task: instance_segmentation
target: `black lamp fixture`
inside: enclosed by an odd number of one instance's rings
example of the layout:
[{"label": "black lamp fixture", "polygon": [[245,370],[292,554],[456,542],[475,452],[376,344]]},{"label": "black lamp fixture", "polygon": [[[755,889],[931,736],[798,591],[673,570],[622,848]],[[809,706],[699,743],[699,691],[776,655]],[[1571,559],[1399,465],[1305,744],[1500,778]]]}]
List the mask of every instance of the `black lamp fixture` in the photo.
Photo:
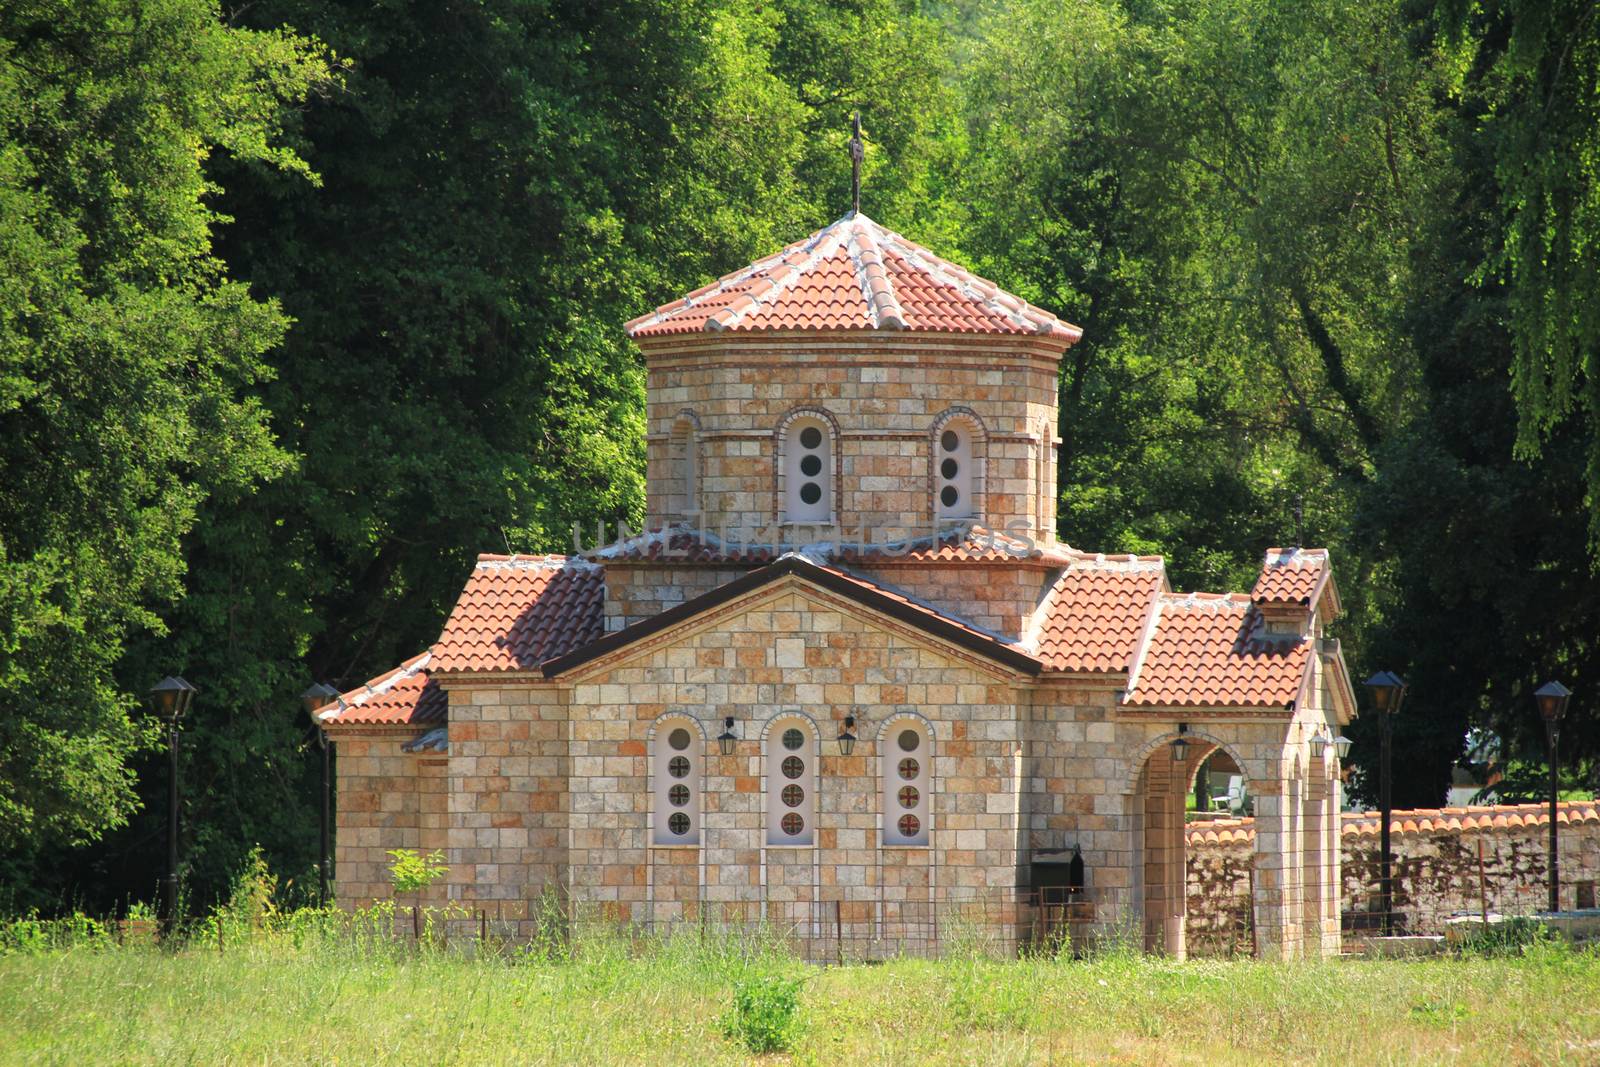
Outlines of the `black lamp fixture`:
[{"label": "black lamp fixture", "polygon": [[1352,740],[1343,734],[1341,734],[1333,738],[1332,743],[1336,756],[1340,761],[1344,761],[1348,756],[1353,746]]},{"label": "black lamp fixture", "polygon": [[725,718],[725,728],[723,733],[718,736],[717,741],[721,755],[726,756],[733,754],[738,738],[733,731],[734,719],[731,715]]},{"label": "black lamp fixture", "polygon": [[1171,757],[1173,761],[1181,763],[1185,760],[1187,747],[1190,742],[1186,738],[1189,726],[1185,723],[1178,723],[1178,734],[1171,742]]},{"label": "black lamp fixture", "polygon": [[187,712],[197,691],[195,687],[180,676],[170,676],[157,683],[148,693],[153,711],[163,722],[173,725],[180,721]]},{"label": "black lamp fixture", "polygon": [[1331,743],[1331,738],[1325,728],[1318,728],[1307,741],[1312,759],[1316,760],[1324,757]]},{"label": "black lamp fixture", "polygon": [[180,722],[189,709],[198,690],[180,676],[168,676],[150,690],[148,696],[153,712],[167,726],[169,757],[169,791],[168,854],[166,871],[162,879],[158,916],[163,937],[171,936],[176,926],[178,891],[178,818],[179,796],[178,732]]},{"label": "black lamp fixture", "polygon": [[1392,719],[1399,711],[1407,692],[1406,683],[1394,672],[1380,671],[1363,683],[1371,692],[1374,707],[1378,714],[1380,733],[1380,922],[1383,936],[1392,935],[1392,858],[1390,842],[1392,810],[1391,789]]},{"label": "black lamp fixture", "polygon": [[338,691],[325,683],[315,682],[302,693],[300,698],[307,714],[311,718],[321,754],[321,785],[319,875],[319,907],[326,907],[329,893],[330,867],[330,827],[331,749],[326,736],[315,716],[316,710],[338,699]]},{"label": "black lamp fixture", "polygon": [[1548,847],[1549,891],[1548,907],[1551,912],[1560,911],[1560,898],[1558,834],[1559,750],[1559,730],[1572,692],[1560,682],[1551,681],[1538,688],[1533,695],[1545,725],[1549,763],[1549,830]]},{"label": "black lamp fixture", "polygon": [[844,720],[844,730],[839,734],[838,738],[841,754],[848,757],[853,753],[857,740],[853,731],[855,726],[855,716],[847,715]]}]

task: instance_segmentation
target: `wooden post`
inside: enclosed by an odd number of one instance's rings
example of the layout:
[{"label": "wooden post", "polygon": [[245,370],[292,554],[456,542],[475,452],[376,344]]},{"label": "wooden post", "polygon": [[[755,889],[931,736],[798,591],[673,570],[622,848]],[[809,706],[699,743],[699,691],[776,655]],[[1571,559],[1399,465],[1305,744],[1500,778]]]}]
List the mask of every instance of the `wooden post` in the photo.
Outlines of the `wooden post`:
[{"label": "wooden post", "polygon": [[844,960],[842,922],[842,900],[836,899],[834,903],[834,912],[836,939],[836,963],[842,964]]},{"label": "wooden post", "polygon": [[479,915],[480,921],[480,952],[487,939],[487,923],[486,910],[480,909]]},{"label": "wooden post", "polygon": [[413,934],[414,942],[420,943],[421,924],[419,906],[414,904],[412,908],[413,928]]}]

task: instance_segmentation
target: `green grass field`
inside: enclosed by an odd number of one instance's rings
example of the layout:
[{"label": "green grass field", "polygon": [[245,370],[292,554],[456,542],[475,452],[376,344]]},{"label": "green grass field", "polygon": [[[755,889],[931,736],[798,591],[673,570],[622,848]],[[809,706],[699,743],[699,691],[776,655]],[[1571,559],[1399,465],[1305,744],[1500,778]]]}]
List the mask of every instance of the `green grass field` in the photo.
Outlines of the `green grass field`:
[{"label": "green grass field", "polygon": [[[1515,958],[1273,965],[1250,962],[1168,962],[1120,954],[1087,961],[954,959],[821,968],[686,938],[632,953],[619,943],[598,942],[559,962],[463,959],[446,953],[407,957],[320,945],[299,948],[281,939],[257,939],[220,954],[213,949],[101,948],[0,957],[0,1060],[7,1063],[336,1064],[620,1063],[654,1064],[790,1063],[956,1064],[979,1063],[1274,1064],[1600,1063],[1600,956],[1540,945]],[[789,1052],[756,1057],[722,1029],[737,984],[764,973],[801,977],[797,1036]]]}]

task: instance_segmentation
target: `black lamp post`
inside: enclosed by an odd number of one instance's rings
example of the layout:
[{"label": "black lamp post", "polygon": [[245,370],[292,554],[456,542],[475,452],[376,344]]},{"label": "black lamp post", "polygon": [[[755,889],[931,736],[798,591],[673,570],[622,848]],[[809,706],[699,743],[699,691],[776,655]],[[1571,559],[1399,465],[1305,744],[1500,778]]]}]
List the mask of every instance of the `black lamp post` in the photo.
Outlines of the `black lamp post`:
[{"label": "black lamp post", "polygon": [[855,724],[855,719],[853,715],[846,715],[844,722],[844,730],[837,736],[842,756],[848,757],[853,753],[857,740],[853,731]]},{"label": "black lamp post", "polygon": [[190,706],[197,689],[181,677],[169,675],[148,692],[152,709],[167,727],[169,755],[169,810],[167,867],[161,883],[158,917],[163,938],[170,937],[176,925],[178,894],[178,811],[179,799],[178,730],[182,718]]},{"label": "black lamp post", "polygon": [[1557,806],[1558,802],[1559,732],[1561,720],[1565,713],[1572,692],[1560,683],[1552,681],[1540,687],[1535,693],[1536,702],[1545,725],[1549,760],[1549,827],[1548,850],[1549,886],[1549,911],[1556,912],[1560,910]]},{"label": "black lamp post", "polygon": [[1392,855],[1390,846],[1392,719],[1399,711],[1407,691],[1405,682],[1392,672],[1384,671],[1374,675],[1363,684],[1371,690],[1374,707],[1378,714],[1381,744],[1380,753],[1380,886],[1381,928],[1384,936],[1392,935]]},{"label": "black lamp post", "polygon": [[315,718],[315,711],[338,698],[338,692],[326,683],[316,682],[301,694],[301,701],[312,721],[318,744],[321,750],[321,787],[319,877],[319,907],[327,907],[330,866],[330,770],[331,748],[325,732]]}]

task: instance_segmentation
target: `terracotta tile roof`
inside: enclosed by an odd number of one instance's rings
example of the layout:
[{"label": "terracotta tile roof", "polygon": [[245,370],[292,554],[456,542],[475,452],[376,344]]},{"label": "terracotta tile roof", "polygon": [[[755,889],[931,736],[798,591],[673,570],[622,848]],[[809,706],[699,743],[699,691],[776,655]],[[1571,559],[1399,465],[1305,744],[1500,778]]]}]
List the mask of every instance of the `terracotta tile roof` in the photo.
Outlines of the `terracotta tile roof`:
[{"label": "terracotta tile roof", "polygon": [[1290,605],[1310,606],[1329,570],[1329,558],[1326,549],[1272,548],[1267,551],[1262,570],[1251,593],[1251,600],[1259,606]]},{"label": "terracotta tile roof", "polygon": [[[1548,806],[1541,803],[1533,804],[1396,810],[1391,813],[1391,836],[1548,827]],[[1239,844],[1253,842],[1255,831],[1253,818],[1196,821],[1186,824],[1186,839],[1191,844]],[[1375,838],[1379,836],[1381,812],[1347,812],[1342,814],[1341,837]],[[1600,823],[1600,801],[1567,801],[1558,804],[1558,824]]]},{"label": "terracotta tile roof", "polygon": [[1129,668],[1157,594],[1165,587],[1164,568],[1160,557],[1107,557],[1081,557],[1060,574],[1037,611],[1035,627],[1037,653],[1048,670],[1120,672]]},{"label": "terracotta tile roof", "polygon": [[431,652],[423,652],[395,668],[340,696],[316,712],[316,718],[325,725],[403,725],[443,722],[448,714],[446,694],[430,676]]},{"label": "terracotta tile roof", "polygon": [[1287,707],[1298,697],[1312,645],[1305,637],[1266,638],[1263,619],[1247,595],[1189,594],[1163,594],[1157,601],[1155,622],[1146,645],[1136,656],[1130,688],[1123,701],[1127,706],[1216,707]]},{"label": "terracotta tile roof", "polygon": [[509,556],[481,555],[432,650],[434,671],[495,671],[536,670],[541,662],[563,655],[598,638],[603,634],[604,571],[593,563],[561,556]]},{"label": "terracotta tile roof", "polygon": [[1079,329],[1035,307],[856,213],[842,218],[809,237],[626,324],[630,337],[639,338],[691,332],[869,329],[1056,336],[1072,344],[1082,335]]},{"label": "terracotta tile roof", "polygon": [[585,554],[585,558],[608,565],[647,562],[762,565],[773,561],[788,551],[803,549],[812,556],[883,564],[902,563],[951,563],[1035,561],[1045,566],[1070,564],[1081,557],[1065,545],[1038,543],[968,524],[941,532],[937,537],[931,535],[878,545],[853,543],[785,544],[723,542],[714,532],[679,528],[657,529]]}]

